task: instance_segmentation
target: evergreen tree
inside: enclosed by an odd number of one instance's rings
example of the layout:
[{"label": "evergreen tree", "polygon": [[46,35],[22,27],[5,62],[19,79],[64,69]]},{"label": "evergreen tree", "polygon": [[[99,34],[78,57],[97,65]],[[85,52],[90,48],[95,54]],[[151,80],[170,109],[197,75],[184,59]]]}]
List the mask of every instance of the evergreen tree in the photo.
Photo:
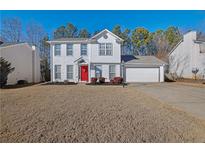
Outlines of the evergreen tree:
[{"label": "evergreen tree", "polygon": [[15,68],[13,67],[11,67],[11,63],[10,63],[7,61],[2,57],[0,57],[0,86],[1,88],[7,84],[8,74],[9,74],[14,71]]}]

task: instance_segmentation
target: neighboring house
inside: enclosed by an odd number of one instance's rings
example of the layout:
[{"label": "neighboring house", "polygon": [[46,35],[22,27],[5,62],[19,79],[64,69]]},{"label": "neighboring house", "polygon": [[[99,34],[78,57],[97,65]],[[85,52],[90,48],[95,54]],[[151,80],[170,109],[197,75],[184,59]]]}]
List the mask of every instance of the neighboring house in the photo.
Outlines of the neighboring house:
[{"label": "neighboring house", "polygon": [[37,48],[34,47],[36,46],[31,46],[27,43],[4,43],[0,45],[0,56],[4,58],[6,60],[11,63],[11,67],[15,67],[15,70],[11,73],[8,76],[7,84],[16,84],[18,80],[25,80],[29,82],[30,83],[36,83],[41,81],[40,66],[40,59],[39,54]]},{"label": "neighboring house", "polygon": [[[162,66],[166,63],[159,63],[155,61],[151,61],[150,59],[157,59],[153,57],[149,57],[146,63],[146,57],[134,58],[136,61],[139,60],[139,64],[133,63],[132,66],[122,59],[121,52],[121,46],[124,40],[122,39],[106,29],[90,38],[66,38],[56,39],[49,42],[51,46],[51,81],[54,82],[58,81],[62,82],[66,80],[72,82],[90,82],[92,77],[105,77],[107,82],[116,77],[124,77],[126,80],[126,82],[161,82],[165,80],[163,79],[164,73],[163,68],[159,68]],[[135,70],[131,69],[125,69],[129,67],[135,68]],[[145,60],[140,61],[141,58]],[[143,64],[141,65],[141,61]],[[126,72],[129,71],[129,73]]]},{"label": "neighboring house", "polygon": [[190,78],[194,78],[194,73],[193,75],[192,71],[198,69],[197,78],[202,79],[200,78],[204,78],[205,74],[205,38],[200,38],[196,31],[190,31],[184,35],[182,40],[176,45],[170,53],[169,56],[169,72],[175,74],[176,74],[177,77]]}]

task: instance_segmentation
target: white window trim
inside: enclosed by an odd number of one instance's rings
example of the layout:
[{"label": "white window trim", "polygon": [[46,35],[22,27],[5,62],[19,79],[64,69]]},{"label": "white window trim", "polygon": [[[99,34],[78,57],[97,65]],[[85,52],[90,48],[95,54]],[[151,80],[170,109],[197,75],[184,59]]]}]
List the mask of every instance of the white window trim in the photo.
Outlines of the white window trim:
[{"label": "white window trim", "polygon": [[[99,56],[105,56],[106,54],[106,43],[100,43],[99,46]],[[101,46],[104,45],[104,54],[101,54]]]},{"label": "white window trim", "polygon": [[[54,56],[61,56],[61,44],[55,44],[54,47]],[[56,55],[56,45],[59,45],[60,47],[60,55]]]},{"label": "white window trim", "polygon": [[[116,76],[116,65],[109,65],[109,77],[110,80],[113,79],[113,77],[112,79],[110,74],[114,74],[114,78]],[[113,66],[114,68],[114,72],[111,72],[111,71],[110,67]]]},{"label": "white window trim", "polygon": [[[81,43],[80,48],[80,55],[83,56],[87,56],[88,54],[88,45],[85,43]],[[86,45],[86,55],[84,54],[82,54],[82,45]]]},{"label": "white window trim", "polygon": [[102,72],[103,74],[102,69],[102,65],[96,65],[94,66],[95,70],[95,77],[97,77],[96,72],[96,67],[100,66],[99,67],[101,68],[101,72],[100,77],[102,77]]},{"label": "white window trim", "polygon": [[[66,46],[66,56],[73,56],[73,44],[71,43],[67,43]],[[72,47],[72,54],[68,54],[68,45],[71,45]]]},{"label": "white window trim", "polygon": [[[54,77],[56,80],[61,79],[61,65],[54,65]],[[57,72],[56,66],[60,66],[60,72]],[[56,74],[60,74],[60,79],[59,77],[58,79]]]},{"label": "white window trim", "polygon": [[[67,78],[69,80],[73,80],[74,74],[74,66],[72,65],[66,65],[66,70],[67,74],[66,72]],[[68,66],[72,66],[72,72],[68,72]],[[72,74],[72,78],[68,78],[68,74]]]},{"label": "white window trim", "polygon": [[[113,44],[111,43],[100,43],[99,46],[99,50],[98,55],[100,56],[113,56]],[[104,44],[104,52],[105,54],[104,55],[100,54],[101,52],[100,53],[100,48],[101,44]],[[111,54],[109,55],[107,53],[107,44],[111,44]]]}]

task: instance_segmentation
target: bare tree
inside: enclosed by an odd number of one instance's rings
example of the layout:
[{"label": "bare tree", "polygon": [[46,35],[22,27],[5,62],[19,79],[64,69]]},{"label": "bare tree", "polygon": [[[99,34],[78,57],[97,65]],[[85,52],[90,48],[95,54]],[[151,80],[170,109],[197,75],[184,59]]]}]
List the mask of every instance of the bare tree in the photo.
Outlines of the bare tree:
[{"label": "bare tree", "polygon": [[28,24],[26,30],[27,34],[27,38],[28,42],[34,45],[39,49],[40,53],[39,53],[41,60],[41,75],[43,80],[45,81],[49,81],[50,79],[50,63],[49,44],[47,42],[49,39],[45,31],[44,30],[43,26],[35,22],[32,22]]},{"label": "bare tree", "polygon": [[50,37],[46,36],[41,40],[40,44],[40,48],[41,64],[41,71],[42,79],[45,81],[50,81],[50,51],[49,53],[50,49],[50,46],[47,41],[50,39],[48,38]]},{"label": "bare tree", "polygon": [[3,41],[8,42],[18,42],[22,41],[22,25],[20,19],[16,18],[5,18],[2,22],[2,29],[1,33]]},{"label": "bare tree", "polygon": [[167,57],[170,47],[169,49],[169,44],[166,38],[164,37],[166,36],[161,36],[157,38],[156,37],[154,41],[155,41],[157,49],[157,52],[156,57],[161,58],[159,59],[167,60],[168,57]]},{"label": "bare tree", "polygon": [[42,39],[43,39],[46,34],[42,26],[42,25],[39,24],[35,22],[32,22],[28,24],[26,28],[27,38],[28,42],[33,44],[37,46],[39,49],[40,47],[40,43]]},{"label": "bare tree", "polygon": [[152,36],[152,44],[154,45],[155,51],[154,55],[160,59],[165,60],[163,61],[168,61],[168,53],[170,50],[170,45],[164,33],[164,31],[160,30],[156,31]]}]

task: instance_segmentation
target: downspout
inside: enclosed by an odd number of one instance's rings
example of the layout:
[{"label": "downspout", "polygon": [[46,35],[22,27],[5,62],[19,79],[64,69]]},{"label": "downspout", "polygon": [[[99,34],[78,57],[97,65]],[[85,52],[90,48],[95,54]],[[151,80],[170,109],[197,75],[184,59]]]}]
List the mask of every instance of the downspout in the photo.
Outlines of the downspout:
[{"label": "downspout", "polygon": [[32,81],[34,84],[35,80],[35,46],[32,46]]},{"label": "downspout", "polygon": [[124,60],[122,60],[121,67],[122,74],[123,82],[123,86],[124,88],[125,79],[126,81],[125,76],[125,64]]}]

